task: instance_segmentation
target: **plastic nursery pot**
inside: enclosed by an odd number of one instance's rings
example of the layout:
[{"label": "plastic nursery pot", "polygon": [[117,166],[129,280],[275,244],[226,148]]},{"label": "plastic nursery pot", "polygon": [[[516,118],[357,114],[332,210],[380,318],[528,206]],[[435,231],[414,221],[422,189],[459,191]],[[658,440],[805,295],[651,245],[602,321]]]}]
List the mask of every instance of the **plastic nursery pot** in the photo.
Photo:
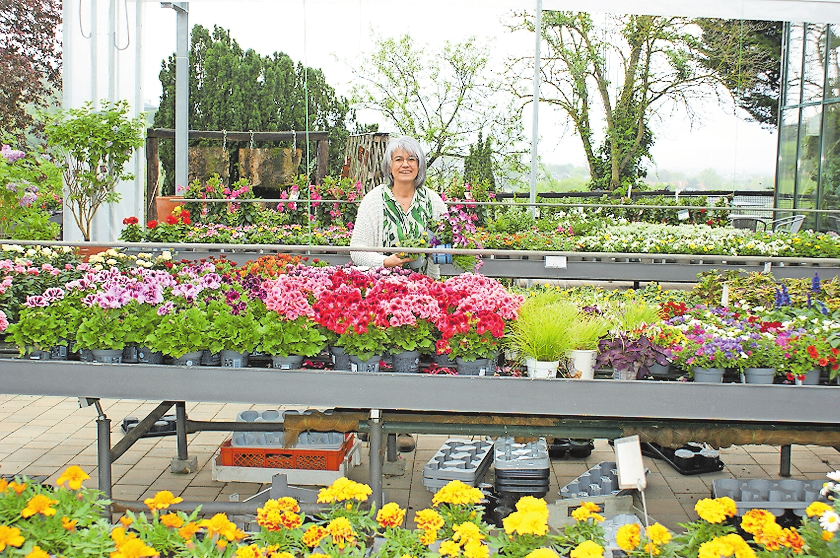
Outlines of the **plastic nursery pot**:
[{"label": "plastic nursery pot", "polygon": [[395,373],[415,373],[419,372],[420,351],[407,351],[399,353],[392,353],[393,371]]},{"label": "plastic nursery pot", "polygon": [[820,381],[821,371],[820,369],[813,369],[805,375],[805,379],[795,379],[795,385],[819,385]]},{"label": "plastic nursery pot", "polygon": [[291,356],[271,356],[272,364],[272,368],[279,370],[296,370],[301,368],[304,357],[299,355],[295,355]]},{"label": "plastic nursery pot", "polygon": [[375,373],[379,371],[379,363],[381,359],[381,355],[375,355],[371,358],[365,361],[362,360],[354,355],[349,356],[350,362],[350,369],[352,372],[369,373]]},{"label": "plastic nursery pot", "polygon": [[556,376],[560,361],[538,361],[534,359],[526,359],[527,374],[529,378],[552,378]]},{"label": "plastic nursery pot", "polygon": [[420,270],[424,268],[426,264],[426,258],[424,255],[420,255],[418,258],[409,262],[408,263],[409,268],[413,270]]},{"label": "plastic nursery pot", "polygon": [[123,350],[122,355],[122,363],[138,363],[138,358],[137,354],[138,352],[138,347],[135,345],[126,345]]},{"label": "plastic nursery pot", "polygon": [[200,359],[200,365],[205,366],[221,366],[221,353],[213,353],[209,350],[204,350]]},{"label": "plastic nursery pot", "polygon": [[483,376],[487,375],[491,376],[495,374],[495,358],[491,358],[479,359],[471,361],[466,361],[459,357],[456,359],[456,363],[458,375],[470,375]]},{"label": "plastic nursery pot", "polygon": [[693,378],[695,382],[708,383],[722,383],[725,370],[724,368],[707,368],[693,367]]},{"label": "plastic nursery pot", "polygon": [[143,346],[137,348],[137,362],[147,364],[163,364],[163,354],[160,352],[153,351],[147,347],[141,347]]},{"label": "plastic nursery pot", "polygon": [[594,379],[594,374],[597,355],[597,350],[572,350],[569,355],[569,365],[568,370],[571,377],[577,379],[585,379],[590,380]]},{"label": "plastic nursery pot", "polygon": [[195,351],[186,353],[180,357],[176,358],[173,358],[172,365],[188,366],[198,366],[200,362],[202,351]]},{"label": "plastic nursery pot", "polygon": [[92,349],[93,357],[93,362],[108,364],[117,364],[122,363],[122,359],[123,349]]},{"label": "plastic nursery pot", "polygon": [[221,366],[226,367],[239,368],[248,366],[248,353],[229,350],[221,350]]},{"label": "plastic nursery pot", "polygon": [[772,384],[776,373],[776,368],[745,368],[742,377],[744,383],[751,384]]},{"label": "plastic nursery pot", "polygon": [[345,353],[343,347],[331,346],[329,350],[335,370],[351,370],[350,355]]}]

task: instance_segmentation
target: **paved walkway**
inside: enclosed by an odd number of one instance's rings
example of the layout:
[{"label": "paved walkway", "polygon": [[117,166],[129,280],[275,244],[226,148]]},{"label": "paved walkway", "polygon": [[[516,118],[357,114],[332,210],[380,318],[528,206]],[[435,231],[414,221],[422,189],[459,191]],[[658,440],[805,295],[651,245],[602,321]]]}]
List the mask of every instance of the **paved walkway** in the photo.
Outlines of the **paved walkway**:
[{"label": "paved walkway", "polygon": [[[97,482],[96,412],[93,407],[80,408],[76,398],[0,395],[0,475],[44,476],[51,483],[69,465],[79,465],[92,477],[85,485],[94,488]],[[177,454],[174,436],[141,439],[112,465],[113,498],[125,500],[142,500],[161,490],[169,490],[189,501],[222,501],[243,500],[265,489],[269,485],[241,482],[218,482],[213,480],[210,461],[219,446],[230,434],[221,432],[200,432],[189,436],[189,454],[198,460],[198,471],[187,474],[169,473],[170,460]],[[722,478],[756,478],[779,479],[779,448],[767,446],[745,446],[722,449],[720,454],[726,468],[720,472],[684,477],[665,462],[645,457],[645,465],[650,471],[646,496],[649,515],[674,530],[680,530],[677,524],[696,518],[692,508],[698,499],[710,496],[713,479]],[[423,467],[447,437],[436,435],[420,435],[415,452],[400,455],[405,465],[405,474],[386,478],[383,484],[389,499],[408,509],[411,521],[415,512],[431,505],[432,494],[423,486]],[[816,446],[793,446],[791,478],[824,480],[826,473],[840,469],[840,451]],[[594,452],[585,459],[563,458],[552,462],[551,488],[545,500],[552,502],[558,498],[559,489],[600,461],[614,461],[614,453],[606,440],[596,440]],[[121,423],[123,418],[130,416],[142,418],[158,405],[159,401],[101,400],[102,407],[112,422],[112,444],[122,437]],[[233,421],[244,406],[237,404],[187,403],[187,414],[193,420]],[[348,475],[359,482],[368,482],[367,445],[361,451],[363,462]]]}]

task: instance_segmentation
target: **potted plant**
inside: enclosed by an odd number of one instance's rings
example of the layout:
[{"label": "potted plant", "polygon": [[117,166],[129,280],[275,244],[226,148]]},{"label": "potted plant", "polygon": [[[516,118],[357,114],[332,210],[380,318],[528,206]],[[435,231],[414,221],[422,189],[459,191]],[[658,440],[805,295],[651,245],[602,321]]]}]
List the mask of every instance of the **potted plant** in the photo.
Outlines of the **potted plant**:
[{"label": "potted plant", "polygon": [[277,311],[269,310],[260,318],[260,343],[257,349],[272,357],[273,367],[277,369],[300,369],[304,357],[313,357],[317,355],[326,347],[327,337],[322,333],[321,328],[306,316],[299,316],[291,320],[283,318]]},{"label": "potted plant", "polygon": [[206,315],[210,324],[206,338],[206,345],[201,349],[208,349],[213,354],[220,353],[222,366],[235,368],[247,366],[249,354],[254,351],[261,341],[260,316],[265,312],[264,307],[260,301],[251,299],[245,295],[239,295],[236,302],[231,305],[227,301],[214,300],[207,305]]},{"label": "potted plant", "polygon": [[21,355],[34,359],[49,359],[51,350],[57,346],[67,346],[70,332],[69,325],[66,314],[66,307],[57,303],[50,304],[43,296],[27,297],[27,302],[19,312],[18,321],[7,325],[6,333],[12,341],[16,344]]},{"label": "potted plant", "polygon": [[125,319],[126,307],[111,308],[102,306],[96,302],[93,303],[80,311],[81,320],[75,338],[75,346],[79,349],[87,349],[92,351],[95,362],[106,363],[122,363],[122,353],[130,334],[131,328],[131,321]]},{"label": "potted plant", "polygon": [[162,319],[154,332],[147,336],[146,342],[150,350],[173,358],[173,364],[192,366],[198,366],[203,349],[207,346],[206,333],[211,327],[205,308],[198,305],[191,305],[181,309],[176,307],[172,302],[162,304],[157,311]]},{"label": "potted plant", "polygon": [[[423,231],[421,237],[405,237],[398,240],[396,246],[400,248],[429,248],[428,232]],[[427,257],[421,253],[409,253],[401,252],[397,255],[402,259],[411,257],[413,259],[407,265],[412,269],[421,272],[426,268]]]},{"label": "potted plant", "polygon": [[600,367],[611,367],[615,369],[614,378],[619,379],[635,379],[644,377],[649,371],[649,366],[655,363],[664,364],[668,362],[667,355],[663,349],[651,342],[649,338],[643,335],[620,333],[598,342],[599,352],[596,363]]},{"label": "potted plant", "polygon": [[791,334],[784,348],[784,354],[786,358],[779,370],[785,374],[787,380],[798,384],[809,385],[819,384],[820,374],[823,369],[829,368],[831,379],[835,376],[838,369],[838,356],[840,356],[840,350],[831,346],[827,339],[823,336],[817,335],[801,330],[797,330]]},{"label": "potted plant", "polygon": [[716,383],[721,382],[726,368],[733,368],[742,369],[745,356],[742,340],[712,333],[686,334],[687,341],[685,345],[678,347],[675,353],[675,362],[688,371],[695,381],[711,382]]},{"label": "potted plant", "polygon": [[340,347],[350,356],[351,370],[361,372],[378,372],[379,362],[386,349],[388,341],[387,327],[378,324],[372,311],[368,310],[355,318],[345,332],[340,335],[336,343]]},{"label": "potted plant", "polygon": [[579,319],[568,333],[570,348],[569,352],[568,373],[570,377],[582,379],[593,379],[595,366],[597,361],[598,345],[601,339],[609,333],[609,323],[598,314],[581,312]]},{"label": "potted plant", "polygon": [[743,343],[746,357],[740,360],[742,382],[747,383],[772,384],[775,376],[781,371],[788,359],[785,357],[786,351],[780,344],[786,342],[780,339],[776,332],[768,332],[762,333],[754,333]]},{"label": "potted plant", "polygon": [[572,348],[570,333],[580,320],[580,312],[576,304],[567,300],[561,300],[556,292],[546,291],[526,298],[520,307],[517,319],[510,324],[510,347],[524,357],[530,377],[555,377],[561,359],[565,359]]},{"label": "potted plant", "polygon": [[499,352],[505,329],[505,320],[496,313],[489,310],[478,310],[477,312],[459,311],[444,315],[436,324],[442,335],[436,345],[438,354],[447,354],[457,363],[459,375],[479,375],[483,372],[491,374],[495,373],[494,361]]},{"label": "potted plant", "polygon": [[103,203],[112,203],[119,200],[120,194],[116,190],[117,183],[122,180],[132,180],[134,176],[124,170],[135,149],[144,144],[145,119],[141,116],[131,119],[127,117],[130,108],[128,102],[123,100],[113,103],[103,99],[98,110],[89,102],[80,108],[63,110],[48,118],[45,129],[49,145],[63,152],[65,163],[64,177],[67,190],[64,202],[70,209],[85,241],[91,241],[91,224],[96,213]]}]

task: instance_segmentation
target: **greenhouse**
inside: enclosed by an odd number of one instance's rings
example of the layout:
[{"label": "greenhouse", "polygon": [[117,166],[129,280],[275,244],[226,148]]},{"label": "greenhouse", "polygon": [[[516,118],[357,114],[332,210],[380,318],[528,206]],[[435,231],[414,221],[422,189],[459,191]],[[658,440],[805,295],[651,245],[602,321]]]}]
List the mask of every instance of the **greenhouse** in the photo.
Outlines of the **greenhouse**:
[{"label": "greenhouse", "polygon": [[4,104],[0,132],[0,556],[376,558],[840,557],[840,438],[836,391],[840,383],[840,213],[832,183],[836,34],[840,2],[820,0],[666,1],[498,0],[403,6],[372,1],[186,2],[25,0],[1,9]]}]

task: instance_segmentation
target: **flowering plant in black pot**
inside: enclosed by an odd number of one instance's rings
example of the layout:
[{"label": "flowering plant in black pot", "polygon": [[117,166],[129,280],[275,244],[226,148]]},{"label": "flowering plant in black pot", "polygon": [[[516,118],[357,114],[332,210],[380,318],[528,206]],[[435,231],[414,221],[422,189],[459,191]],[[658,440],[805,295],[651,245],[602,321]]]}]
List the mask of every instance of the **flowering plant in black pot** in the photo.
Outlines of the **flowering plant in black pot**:
[{"label": "flowering plant in black pot", "polygon": [[668,365],[668,354],[667,350],[651,342],[649,338],[643,335],[639,336],[628,333],[619,333],[599,342],[596,364],[599,368],[604,367],[611,367],[617,370],[636,370],[636,378],[642,378],[649,373],[649,366],[655,364]]}]

